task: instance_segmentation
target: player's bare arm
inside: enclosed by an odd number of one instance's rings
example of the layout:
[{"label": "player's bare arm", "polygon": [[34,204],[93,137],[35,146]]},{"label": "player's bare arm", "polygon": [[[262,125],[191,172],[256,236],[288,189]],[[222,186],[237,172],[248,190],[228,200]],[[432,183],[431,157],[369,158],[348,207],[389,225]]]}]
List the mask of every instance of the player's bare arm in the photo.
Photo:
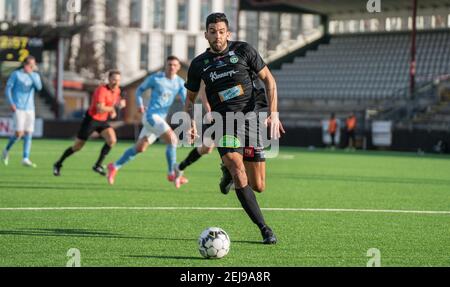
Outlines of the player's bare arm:
[{"label": "player's bare arm", "polygon": [[125,99],[121,99],[118,104],[117,107],[120,109],[122,109],[126,107],[126,101]]},{"label": "player's bare arm", "polygon": [[270,124],[270,134],[272,139],[278,139],[281,137],[281,133],[286,133],[281,122],[279,119],[279,116],[277,104],[278,100],[276,82],[272,74],[266,65],[258,74],[259,77],[264,83],[267,95],[269,105],[270,115],[268,119],[268,124]]},{"label": "player's bare arm", "polygon": [[214,120],[211,114],[212,109],[208,101],[205,89],[205,85],[203,81],[201,81],[201,84],[199,93],[202,104],[206,112],[206,118],[209,124],[210,123]]},{"label": "player's bare arm", "polygon": [[194,141],[196,137],[198,137],[195,123],[194,118],[194,104],[198,94],[198,92],[194,92],[189,90],[187,90],[187,97],[185,103],[184,110],[189,116],[191,120],[191,126],[188,132],[190,135],[190,141]]}]

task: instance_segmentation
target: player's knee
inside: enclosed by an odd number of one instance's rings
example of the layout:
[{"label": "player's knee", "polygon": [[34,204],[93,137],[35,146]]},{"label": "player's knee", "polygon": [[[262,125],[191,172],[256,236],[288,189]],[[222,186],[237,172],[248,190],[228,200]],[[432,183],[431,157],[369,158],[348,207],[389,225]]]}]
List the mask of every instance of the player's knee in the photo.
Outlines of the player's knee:
[{"label": "player's knee", "polygon": [[77,140],[73,146],[72,145],[72,150],[75,152],[77,152],[81,150],[84,146],[85,142],[80,140]]},{"label": "player's knee", "polygon": [[246,173],[244,168],[235,167],[230,170],[230,172],[231,174],[236,187],[239,188],[245,187],[247,184],[248,183]]},{"label": "player's knee", "polygon": [[263,181],[259,181],[257,182],[251,186],[254,191],[260,193],[264,192],[265,188],[265,183]]},{"label": "player's knee", "polygon": [[213,147],[202,146],[200,149],[200,154],[202,155],[206,155],[211,153],[213,149]]},{"label": "player's knee", "polygon": [[107,144],[111,147],[115,146],[117,142],[117,139],[113,138],[115,139],[111,139],[107,141]]},{"label": "player's knee", "polygon": [[84,146],[84,143],[79,143],[75,144],[72,148],[73,151],[76,152],[80,151]]},{"label": "player's knee", "polygon": [[135,146],[136,153],[142,153],[146,151],[149,145],[149,143],[148,138],[141,138],[137,143]]},{"label": "player's knee", "polygon": [[136,147],[136,152],[138,153],[142,153],[146,151],[147,147],[148,146],[142,145],[140,145]]},{"label": "player's knee", "polygon": [[84,145],[79,145],[77,144],[73,146],[72,149],[74,152],[77,152],[81,150],[83,146]]}]

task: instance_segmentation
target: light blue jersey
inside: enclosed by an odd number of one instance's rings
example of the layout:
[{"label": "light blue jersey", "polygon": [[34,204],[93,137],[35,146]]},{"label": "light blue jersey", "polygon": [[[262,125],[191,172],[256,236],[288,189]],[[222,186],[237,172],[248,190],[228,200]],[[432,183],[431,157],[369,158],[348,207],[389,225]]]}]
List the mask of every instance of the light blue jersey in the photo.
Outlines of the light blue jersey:
[{"label": "light blue jersey", "polygon": [[184,80],[177,75],[172,79],[167,78],[164,72],[159,72],[148,76],[138,88],[136,92],[136,100],[138,108],[143,106],[143,102],[142,93],[148,89],[152,89],[151,97],[148,104],[146,113],[147,121],[152,125],[152,115],[156,114],[164,118],[166,117],[177,95],[181,97],[183,104],[185,103],[187,93],[184,84]]},{"label": "light blue jersey", "polygon": [[23,69],[21,69],[13,72],[9,78],[6,85],[5,91],[5,95],[10,105],[15,105],[17,109],[21,110],[30,111],[34,111],[35,107],[34,102],[34,97],[35,91],[40,91],[42,88],[42,83],[39,74],[35,72],[29,74],[25,73]]},{"label": "light blue jersey", "polygon": [[[143,102],[142,93],[148,89],[152,89],[151,97],[148,104],[146,112],[146,120],[138,140],[145,139],[150,145],[163,134],[167,132],[170,128],[165,119],[177,95],[181,97],[183,104],[185,103],[187,92],[184,86],[184,80],[177,75],[172,79],[167,78],[164,72],[159,72],[148,76],[138,88],[136,92],[136,103],[139,108],[143,107]],[[177,147],[175,142],[167,145],[166,153],[166,157],[168,165],[168,179],[175,180],[176,151]],[[117,170],[121,168],[136,157],[141,151],[137,150],[135,145],[124,152],[121,158],[114,163],[110,168],[112,170]],[[111,184],[114,182],[114,176],[107,178]]]}]

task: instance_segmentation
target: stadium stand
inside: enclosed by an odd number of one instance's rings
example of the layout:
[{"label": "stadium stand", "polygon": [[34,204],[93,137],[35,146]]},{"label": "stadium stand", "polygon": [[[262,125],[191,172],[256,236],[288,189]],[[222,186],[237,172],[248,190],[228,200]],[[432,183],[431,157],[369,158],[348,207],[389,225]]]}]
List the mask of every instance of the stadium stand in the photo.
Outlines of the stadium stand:
[{"label": "stadium stand", "polygon": [[[396,97],[396,90],[408,87],[409,56],[408,52],[410,44],[408,33],[401,34],[361,35],[348,35],[332,37],[330,45],[321,45],[318,50],[308,52],[306,57],[295,58],[294,62],[283,65],[282,69],[274,72],[278,85],[283,97],[319,99],[343,99],[366,100],[377,100]],[[450,72],[450,32],[426,32],[418,34],[418,55],[417,72],[418,80],[426,81],[436,76]]]},{"label": "stadium stand", "polygon": [[450,128],[450,74],[440,79],[437,80],[441,81],[445,81],[439,90],[431,92],[436,95],[436,100],[433,104],[428,106],[421,112],[414,115],[414,117],[410,123],[400,122],[397,126],[407,126],[417,128],[419,129],[434,130],[449,132]]},{"label": "stadium stand", "polygon": [[[330,112],[336,112],[338,118],[344,118],[350,111],[356,111],[361,121],[367,110],[373,108],[381,110],[386,106],[392,107],[404,105],[408,95],[409,81],[410,33],[404,32],[389,33],[333,35],[329,44],[320,44],[317,50],[308,51],[305,57],[296,57],[293,62],[283,64],[280,70],[275,70],[274,75],[277,81],[280,98],[280,106],[283,110],[284,120],[287,126],[320,126],[320,120],[327,118]],[[432,81],[438,76],[450,73],[450,30],[441,31],[421,31],[417,37],[417,85],[427,84]]]}]

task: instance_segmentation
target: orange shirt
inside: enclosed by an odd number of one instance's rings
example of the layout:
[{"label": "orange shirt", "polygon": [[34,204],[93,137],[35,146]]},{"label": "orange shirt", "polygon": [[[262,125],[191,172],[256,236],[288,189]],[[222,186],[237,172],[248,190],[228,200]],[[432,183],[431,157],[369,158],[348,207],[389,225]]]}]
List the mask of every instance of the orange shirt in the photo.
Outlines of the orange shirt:
[{"label": "orange shirt", "polygon": [[96,121],[107,121],[109,113],[107,112],[99,113],[97,110],[97,104],[102,103],[107,107],[112,107],[120,101],[120,89],[111,90],[107,85],[100,85],[95,91],[93,95],[90,107],[88,111],[89,115]]},{"label": "orange shirt", "polygon": [[336,119],[330,119],[328,125],[328,132],[331,133],[336,133],[337,127],[337,123]]},{"label": "orange shirt", "polygon": [[356,117],[352,116],[354,117],[349,117],[346,122],[347,130],[350,131],[354,130],[356,127]]}]

